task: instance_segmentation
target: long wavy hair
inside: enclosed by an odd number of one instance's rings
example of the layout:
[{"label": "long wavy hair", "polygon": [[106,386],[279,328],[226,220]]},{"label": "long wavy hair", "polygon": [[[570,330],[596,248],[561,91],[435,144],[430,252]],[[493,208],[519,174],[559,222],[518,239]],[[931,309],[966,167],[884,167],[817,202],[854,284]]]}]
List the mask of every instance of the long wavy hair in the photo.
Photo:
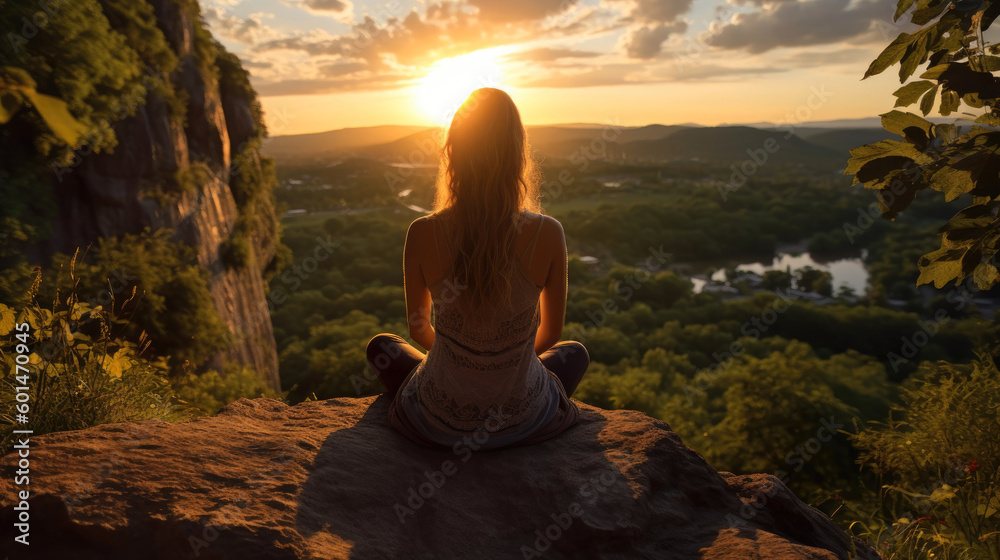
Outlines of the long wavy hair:
[{"label": "long wavy hair", "polygon": [[458,248],[452,268],[457,285],[465,287],[459,295],[477,311],[490,310],[491,317],[502,303],[509,307],[511,303],[511,276],[517,257],[514,253],[515,241],[521,221],[517,219],[523,210],[540,212],[539,189],[536,167],[530,153],[528,139],[517,108],[508,94],[496,88],[481,88],[472,92],[455,113],[442,146],[433,215],[448,217],[451,243]]}]

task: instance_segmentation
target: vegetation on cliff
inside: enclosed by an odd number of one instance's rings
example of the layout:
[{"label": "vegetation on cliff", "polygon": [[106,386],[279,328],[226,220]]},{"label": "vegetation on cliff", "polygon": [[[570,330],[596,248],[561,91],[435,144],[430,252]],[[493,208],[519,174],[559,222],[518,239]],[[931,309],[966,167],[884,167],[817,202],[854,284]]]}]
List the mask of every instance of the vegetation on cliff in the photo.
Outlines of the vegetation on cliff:
[{"label": "vegetation on cliff", "polygon": [[[204,268],[218,257],[224,266],[266,279],[282,266],[288,252],[280,243],[273,190],[276,184],[273,162],[258,153],[266,132],[260,104],[238,59],[223,48],[205,28],[197,1],[86,0],[44,4],[6,2],[0,5],[0,28],[14,30],[0,45],[0,66],[32,82],[39,93],[61,100],[84,131],[76,143],[56,133],[32,103],[3,104],[10,111],[0,129],[0,198],[0,301],[12,306],[32,305],[23,299],[35,278],[34,265],[42,265],[44,279],[32,297],[42,302],[52,301],[69,256],[52,249],[82,248],[76,263],[77,291],[88,300],[138,291],[137,311],[120,336],[135,342],[143,331],[156,355],[164,359],[172,378],[205,372],[207,358],[228,351],[241,334],[219,316],[220,297],[211,280],[219,271]],[[127,197],[161,205],[160,215],[169,215],[171,210],[197,212],[203,192],[221,183],[236,204],[231,234],[217,247],[191,247],[212,234],[198,233],[196,227],[226,229],[229,224],[196,224],[198,216],[190,214],[168,228],[148,228],[157,218],[142,218],[145,207],[127,205],[123,219],[115,219],[118,180],[124,180]],[[55,194],[61,189],[83,190],[78,176],[99,177],[90,183],[111,183],[108,192],[63,202]],[[108,205],[112,219],[99,224],[75,223],[99,213],[89,206]],[[118,160],[108,177],[96,160],[125,151],[132,155]],[[216,364],[241,380],[249,375],[239,364]],[[226,112],[222,130],[204,128]],[[221,142],[232,142],[229,158],[224,160]]]}]

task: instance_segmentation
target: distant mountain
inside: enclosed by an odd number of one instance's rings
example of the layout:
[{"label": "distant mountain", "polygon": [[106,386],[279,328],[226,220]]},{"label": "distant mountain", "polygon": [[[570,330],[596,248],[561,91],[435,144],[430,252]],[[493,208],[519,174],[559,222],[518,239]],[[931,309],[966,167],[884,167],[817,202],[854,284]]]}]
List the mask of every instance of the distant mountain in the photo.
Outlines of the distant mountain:
[{"label": "distant mountain", "polygon": [[[783,131],[769,127],[765,129],[742,126],[709,127],[656,124],[638,127],[575,124],[570,126],[554,125],[526,127],[535,155],[547,160],[572,158],[575,153],[587,157],[610,158],[643,161],[665,161],[680,158],[696,158],[707,161],[732,162],[748,159],[748,152],[774,145],[781,154],[775,159],[787,161],[843,160],[851,148],[891,136],[880,128],[803,127],[795,129],[796,135],[786,139]],[[354,157],[420,164],[435,164],[443,132],[440,128],[397,126],[383,126],[337,130],[315,134],[283,136],[272,138],[264,146],[264,153],[286,163],[320,158],[339,159]]]},{"label": "distant mountain", "polygon": [[[795,128],[854,128],[858,129],[865,128],[881,128],[881,118],[877,116],[871,117],[817,121],[794,123]],[[762,122],[731,124],[721,124],[718,126],[747,126],[755,128],[772,128],[781,126],[780,123],[760,121]]]},{"label": "distant mountain", "polygon": [[567,140],[542,144],[533,143],[532,147],[535,155],[543,160],[558,159],[592,158],[601,159],[620,159],[624,151],[623,147],[617,142],[604,140],[599,135],[586,139]]},{"label": "distant mountain", "polygon": [[429,127],[386,125],[382,126],[347,128],[318,133],[278,136],[267,138],[263,145],[263,152],[267,155],[282,160],[310,159],[315,157],[344,155],[360,148],[392,142],[421,131],[428,130]]},{"label": "distant mountain", "polygon": [[881,128],[846,129],[813,128],[809,129],[797,129],[796,134],[811,143],[833,149],[846,154],[852,149],[863,145],[877,142],[888,139],[900,139],[900,137]]},{"label": "distant mountain", "polygon": [[728,162],[746,160],[749,156],[748,151],[764,150],[777,159],[787,161],[792,158],[800,159],[830,159],[842,157],[845,152],[808,142],[794,135],[786,139],[785,134],[743,126],[732,127],[684,128],[662,139],[627,143],[622,146],[627,158],[654,161],[678,158],[692,158]]},{"label": "distant mountain", "polygon": [[679,131],[693,127],[689,125],[663,125],[656,124],[623,130],[617,140],[620,143],[624,143],[647,140],[657,140],[665,138]]},{"label": "distant mountain", "polygon": [[536,150],[547,145],[562,143],[568,141],[587,142],[596,137],[600,137],[602,133],[607,133],[607,130],[601,125],[594,125],[594,128],[567,128],[560,126],[536,126],[526,127],[529,139],[532,145]]},{"label": "distant mountain", "polygon": [[610,125],[602,125],[598,128],[589,129],[581,128],[568,129],[554,126],[548,127],[526,127],[532,147],[536,154],[544,157],[569,158],[575,153],[581,153],[586,149],[589,153],[599,149],[607,152],[607,157],[620,158],[621,149],[619,146],[630,142],[662,139],[688,127],[673,125],[650,125],[639,127],[617,127]]},{"label": "distant mountain", "polygon": [[358,147],[353,150],[353,155],[384,160],[403,161],[413,164],[432,163],[437,162],[437,152],[443,140],[442,136],[444,131],[440,128],[429,128],[420,130],[393,141],[371,146]]}]

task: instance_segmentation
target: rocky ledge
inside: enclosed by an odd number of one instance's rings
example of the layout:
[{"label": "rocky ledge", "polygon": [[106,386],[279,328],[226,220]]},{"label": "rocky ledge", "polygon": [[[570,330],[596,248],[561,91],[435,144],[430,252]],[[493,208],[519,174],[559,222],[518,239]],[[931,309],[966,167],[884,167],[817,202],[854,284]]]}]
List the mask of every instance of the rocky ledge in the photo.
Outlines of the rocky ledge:
[{"label": "rocky ledge", "polygon": [[[13,491],[0,495],[0,530],[13,558],[142,559],[477,559],[818,559],[879,558],[874,552],[854,542],[822,513],[802,503],[779,479],[763,474],[741,476],[715,470],[697,453],[685,446],[667,424],[635,411],[607,411],[580,403],[581,422],[557,438],[532,446],[480,451],[475,437],[447,452],[420,448],[393,431],[386,422],[387,397],[330,399],[289,406],[271,399],[238,400],[214,416],[184,423],[147,422],[115,424],[30,438],[29,546],[18,544]],[[19,458],[13,453],[3,457],[4,478],[11,482]]]}]

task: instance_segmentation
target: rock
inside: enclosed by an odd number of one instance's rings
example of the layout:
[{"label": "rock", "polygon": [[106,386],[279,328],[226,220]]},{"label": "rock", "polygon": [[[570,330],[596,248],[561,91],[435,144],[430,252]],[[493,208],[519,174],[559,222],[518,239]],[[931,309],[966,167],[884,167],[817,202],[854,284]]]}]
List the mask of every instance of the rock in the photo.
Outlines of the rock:
[{"label": "rock", "polygon": [[[663,558],[676,559],[848,559],[851,541],[830,519],[798,500],[784,484],[772,476],[719,473],[698,454],[685,446],[666,424],[635,411],[607,411],[580,403],[581,422],[555,439],[529,446],[477,452],[475,438],[449,452],[418,447],[387,425],[387,396],[307,402],[292,407],[271,399],[241,399],[211,417],[175,424],[157,421],[105,425],[83,430],[31,438],[30,547],[12,543],[14,558],[158,559],[503,559],[510,558],[589,559]],[[0,494],[2,542],[13,543],[13,491]],[[11,472],[18,457],[11,453],[3,458],[4,472]],[[859,544],[858,558],[877,560],[876,553]]]},{"label": "rock", "polygon": [[[31,262],[46,264],[55,252],[70,254],[98,239],[138,233],[146,229],[170,228],[176,232],[176,240],[194,248],[199,266],[209,271],[208,289],[220,318],[227,327],[234,342],[226,349],[208,357],[196,368],[224,371],[227,361],[245,365],[258,372],[273,390],[280,390],[277,353],[266,295],[266,287],[261,272],[275,255],[277,215],[270,202],[254,205],[253,232],[249,237],[256,267],[228,269],[219,253],[236,226],[240,210],[229,185],[234,148],[241,147],[263,124],[256,122],[250,108],[255,102],[254,93],[230,87],[223,96],[218,75],[208,75],[195,47],[196,5],[178,0],[150,0],[160,29],[178,58],[178,67],[166,78],[183,93],[186,103],[186,126],[182,126],[165,101],[154,90],[143,99],[135,99],[135,115],[112,122],[119,143],[112,153],[91,154],[83,149],[74,164],[45,175],[51,182],[55,206],[50,237],[23,249]],[[210,172],[205,184],[177,195],[176,199],[162,204],[147,194],[158,189],[169,192],[177,171],[198,164]],[[251,165],[261,168],[259,157],[253,157]]]}]

